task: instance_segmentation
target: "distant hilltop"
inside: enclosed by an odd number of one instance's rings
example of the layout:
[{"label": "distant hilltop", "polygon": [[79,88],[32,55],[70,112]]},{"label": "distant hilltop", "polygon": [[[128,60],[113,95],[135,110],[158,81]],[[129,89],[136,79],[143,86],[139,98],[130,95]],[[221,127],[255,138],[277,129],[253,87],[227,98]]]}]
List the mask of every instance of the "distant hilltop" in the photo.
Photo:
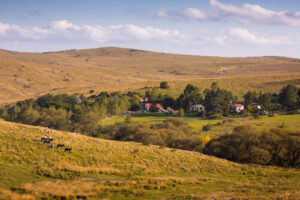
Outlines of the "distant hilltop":
[{"label": "distant hilltop", "polygon": [[[270,56],[264,57],[218,57],[174,54],[156,52],[134,49],[111,47],[105,47],[101,48],[76,50],[74,49],[54,52],[34,53],[30,53],[2,50],[0,50],[0,74],[1,78],[0,87],[0,104],[5,104],[39,96],[46,93],[86,93],[92,89],[99,91],[120,91],[139,90],[140,88],[157,86],[161,80],[166,80],[175,86],[170,93],[177,95],[179,90],[183,89],[187,82],[192,82],[200,88],[208,87],[214,79],[224,80],[224,84],[219,85],[226,87],[230,86],[237,94],[242,93],[242,89],[276,90],[290,82],[298,84],[300,69],[300,59]],[[248,81],[242,81],[245,87],[240,87],[241,85],[237,79],[242,79]],[[238,84],[235,89],[235,84]]]}]

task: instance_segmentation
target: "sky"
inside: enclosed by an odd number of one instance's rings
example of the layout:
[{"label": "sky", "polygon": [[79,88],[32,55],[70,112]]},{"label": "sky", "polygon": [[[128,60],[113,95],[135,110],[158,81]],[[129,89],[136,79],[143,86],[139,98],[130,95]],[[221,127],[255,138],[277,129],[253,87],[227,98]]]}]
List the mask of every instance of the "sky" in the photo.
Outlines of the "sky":
[{"label": "sky", "polygon": [[244,56],[284,56],[300,58],[300,0],[294,0],[172,0],[53,0],[49,1],[39,0],[0,0],[0,48],[8,50],[31,52],[41,52],[74,49],[96,48],[110,46],[132,48],[171,53],[200,55],[237,57]]}]

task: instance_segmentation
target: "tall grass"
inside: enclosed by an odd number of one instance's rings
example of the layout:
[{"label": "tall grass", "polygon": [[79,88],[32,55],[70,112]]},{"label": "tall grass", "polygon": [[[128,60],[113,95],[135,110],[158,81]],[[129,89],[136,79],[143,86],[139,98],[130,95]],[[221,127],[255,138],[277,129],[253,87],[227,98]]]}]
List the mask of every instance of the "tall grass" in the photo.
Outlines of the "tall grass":
[{"label": "tall grass", "polygon": [[190,198],[194,197],[209,198],[226,196],[232,198],[275,198],[280,197],[296,199],[299,197],[299,186],[300,171],[296,169],[284,169],[276,167],[265,167],[254,165],[247,165],[239,164],[194,152],[164,148],[156,146],[147,146],[132,142],[121,142],[92,138],[77,134],[52,130],[51,135],[54,139],[53,144],[63,143],[72,147],[72,152],[66,152],[62,149],[49,149],[46,144],[39,142],[40,138],[46,134],[45,128],[35,127],[0,121],[0,199],[77,199],[99,199],[103,198],[114,199],[149,199]]}]

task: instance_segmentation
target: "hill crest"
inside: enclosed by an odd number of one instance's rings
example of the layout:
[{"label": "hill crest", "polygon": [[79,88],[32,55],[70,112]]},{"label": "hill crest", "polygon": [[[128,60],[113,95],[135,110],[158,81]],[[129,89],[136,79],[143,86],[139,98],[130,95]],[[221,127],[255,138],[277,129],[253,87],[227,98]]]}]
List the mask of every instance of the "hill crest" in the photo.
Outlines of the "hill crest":
[{"label": "hill crest", "polygon": [[16,102],[16,101],[39,96],[46,93],[69,93],[80,92],[87,93],[92,89],[99,91],[121,91],[136,90],[145,87],[157,85],[163,80],[178,82],[190,80],[201,80],[217,78],[260,76],[264,75],[271,76],[281,74],[289,74],[294,75],[300,72],[300,64],[299,59],[280,57],[261,57],[229,58],[189,55],[171,54],[147,51],[143,50],[112,47],[77,50],[68,50],[55,52],[33,53],[25,53],[12,51],[0,50],[0,74],[1,78],[0,87],[0,104]]}]

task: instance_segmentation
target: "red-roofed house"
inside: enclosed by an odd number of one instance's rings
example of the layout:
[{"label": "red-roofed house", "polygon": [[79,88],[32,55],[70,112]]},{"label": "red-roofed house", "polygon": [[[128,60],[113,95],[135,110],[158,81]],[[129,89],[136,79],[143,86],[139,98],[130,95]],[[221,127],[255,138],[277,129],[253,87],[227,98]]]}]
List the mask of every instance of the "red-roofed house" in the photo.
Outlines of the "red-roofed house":
[{"label": "red-roofed house", "polygon": [[[144,106],[145,110],[149,111],[152,105],[152,103],[145,103],[145,108]],[[156,103],[156,106],[159,110],[163,109],[162,105],[158,103],[157,105]]]},{"label": "red-roofed house", "polygon": [[244,109],[244,105],[240,104],[232,104],[231,107],[231,112],[239,113],[243,111]]}]

